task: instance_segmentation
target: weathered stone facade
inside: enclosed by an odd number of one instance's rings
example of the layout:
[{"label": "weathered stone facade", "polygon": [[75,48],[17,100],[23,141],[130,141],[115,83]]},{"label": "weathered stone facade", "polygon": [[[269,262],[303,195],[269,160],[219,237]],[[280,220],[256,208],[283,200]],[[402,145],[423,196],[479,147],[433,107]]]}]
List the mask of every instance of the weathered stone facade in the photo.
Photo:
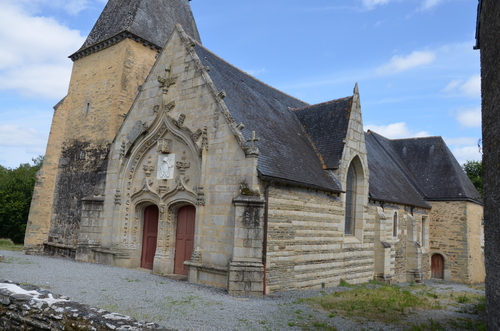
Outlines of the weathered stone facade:
[{"label": "weathered stone facade", "polygon": [[[78,239],[82,209],[82,198],[95,195],[94,189],[99,190],[98,184],[102,182],[103,173],[106,169],[106,160],[108,148],[138,92],[138,88],[142,83],[155,60],[156,51],[146,48],[129,38],[115,45],[76,61],[73,67],[72,77],[67,96],[56,106],[45,158],[39,173],[27,228],[25,246],[27,251],[37,250],[45,245],[47,250],[60,250],[67,249],[66,255],[74,255],[69,247],[74,247]],[[104,193],[96,192],[98,196]]]},{"label": "weathered stone facade", "polygon": [[482,207],[475,203],[464,201],[448,201],[444,202],[431,202],[432,206],[432,220],[430,224],[430,255],[439,254],[443,255],[445,263],[445,280],[472,284],[484,282],[485,275],[484,264],[484,253],[481,241],[482,237],[481,233],[482,225]]},{"label": "weathered stone facade", "polygon": [[[105,40],[90,48],[77,56],[68,96],[57,106],[44,165],[39,175],[27,230],[25,251],[71,256],[80,261],[93,261],[128,268],[147,268],[158,274],[187,276],[188,281],[225,288],[233,295],[257,296],[278,291],[337,286],[341,280],[360,284],[375,278],[385,282],[420,281],[431,276],[430,258],[434,251],[448,252],[449,244],[467,250],[472,257],[462,264],[469,266],[462,273],[450,271],[456,281],[477,282],[485,275],[471,275],[481,266],[479,241],[481,206],[468,200],[451,201],[451,212],[440,202],[428,204],[395,151],[403,141],[392,142],[364,134],[359,90],[356,84],[352,96],[312,106],[265,85],[217,57],[176,24],[160,52],[135,36],[110,44]],[[463,236],[464,242],[434,238],[439,232],[452,230]],[[457,221],[443,222],[447,214],[459,215]],[[424,148],[444,145],[433,140]],[[184,0],[168,0],[188,7]]]}]

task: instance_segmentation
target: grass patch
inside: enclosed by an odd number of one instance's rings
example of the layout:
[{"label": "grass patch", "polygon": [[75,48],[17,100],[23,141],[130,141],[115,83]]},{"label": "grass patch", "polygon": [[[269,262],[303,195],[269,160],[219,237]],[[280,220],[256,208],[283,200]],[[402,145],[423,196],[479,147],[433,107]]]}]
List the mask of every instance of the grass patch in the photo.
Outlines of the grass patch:
[{"label": "grass patch", "polygon": [[22,251],[23,247],[23,245],[17,245],[12,242],[12,240],[8,239],[0,239],[0,250],[17,251]]},{"label": "grass patch", "polygon": [[351,284],[350,284],[344,280],[342,279],[341,278],[339,285],[337,285],[343,287],[347,287],[351,288],[355,286]]},{"label": "grass patch", "polygon": [[480,320],[468,318],[458,318],[455,320],[451,320],[449,321],[449,325],[454,329],[462,329],[480,331],[485,331],[487,330],[486,325],[484,320]]},{"label": "grass patch", "polygon": [[407,315],[413,309],[436,309],[440,308],[439,302],[430,291],[425,291],[421,290],[415,293],[395,285],[385,285],[375,288],[367,288],[364,286],[358,286],[349,291],[338,292],[323,296],[302,300],[315,306],[319,306],[330,314],[339,313],[348,317],[358,317],[385,322],[393,322],[399,320],[401,316]]},{"label": "grass patch", "polygon": [[442,325],[442,323],[436,322],[431,319],[430,319],[428,323],[418,325],[414,325],[410,327],[407,331],[444,331],[448,330],[445,325]]}]

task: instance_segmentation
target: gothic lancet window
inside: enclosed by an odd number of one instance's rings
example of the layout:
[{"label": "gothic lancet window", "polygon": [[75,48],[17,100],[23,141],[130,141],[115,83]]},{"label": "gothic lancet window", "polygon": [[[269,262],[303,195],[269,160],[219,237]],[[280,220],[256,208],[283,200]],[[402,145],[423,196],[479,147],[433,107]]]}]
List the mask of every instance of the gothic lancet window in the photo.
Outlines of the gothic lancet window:
[{"label": "gothic lancet window", "polygon": [[397,212],[394,213],[393,222],[393,237],[397,237],[398,235],[398,217]]},{"label": "gothic lancet window", "polygon": [[357,179],[356,170],[352,162],[349,167],[347,175],[346,188],[346,201],[345,208],[346,206],[345,219],[345,228],[344,230],[346,235],[354,235],[355,224],[356,216],[356,208],[357,186]]}]

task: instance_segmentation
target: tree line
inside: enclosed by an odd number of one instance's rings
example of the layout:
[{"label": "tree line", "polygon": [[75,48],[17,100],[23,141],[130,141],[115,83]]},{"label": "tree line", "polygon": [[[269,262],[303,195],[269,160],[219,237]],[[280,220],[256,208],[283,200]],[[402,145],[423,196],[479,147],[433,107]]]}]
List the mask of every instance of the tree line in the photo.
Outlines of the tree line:
[{"label": "tree line", "polygon": [[14,169],[4,167],[0,165],[0,238],[4,238],[11,239],[15,244],[23,244],[30,206],[36,179],[36,174],[42,164],[43,156],[37,158],[32,160],[34,164],[25,163]]}]

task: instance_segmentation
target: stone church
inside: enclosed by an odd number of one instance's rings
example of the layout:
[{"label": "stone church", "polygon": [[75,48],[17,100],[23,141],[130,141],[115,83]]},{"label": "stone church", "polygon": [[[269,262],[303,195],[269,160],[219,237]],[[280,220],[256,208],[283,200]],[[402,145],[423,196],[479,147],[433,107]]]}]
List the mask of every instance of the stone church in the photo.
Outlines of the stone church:
[{"label": "stone church", "polygon": [[386,282],[420,281],[431,277],[466,283],[485,281],[482,245],[482,207],[479,195],[441,137],[390,140],[374,132],[364,132],[359,89],[353,81],[353,94],[312,106],[259,81],[204,48],[188,0],[110,0],[81,48],[70,56],[74,63],[68,95],[56,105],[44,164],[38,175],[25,238],[25,254],[60,254],[81,261],[89,261],[129,268],[146,268],[159,275],[184,275],[188,281],[226,288],[230,294],[252,296],[286,290],[337,286],[341,280],[356,284],[375,279]]}]

